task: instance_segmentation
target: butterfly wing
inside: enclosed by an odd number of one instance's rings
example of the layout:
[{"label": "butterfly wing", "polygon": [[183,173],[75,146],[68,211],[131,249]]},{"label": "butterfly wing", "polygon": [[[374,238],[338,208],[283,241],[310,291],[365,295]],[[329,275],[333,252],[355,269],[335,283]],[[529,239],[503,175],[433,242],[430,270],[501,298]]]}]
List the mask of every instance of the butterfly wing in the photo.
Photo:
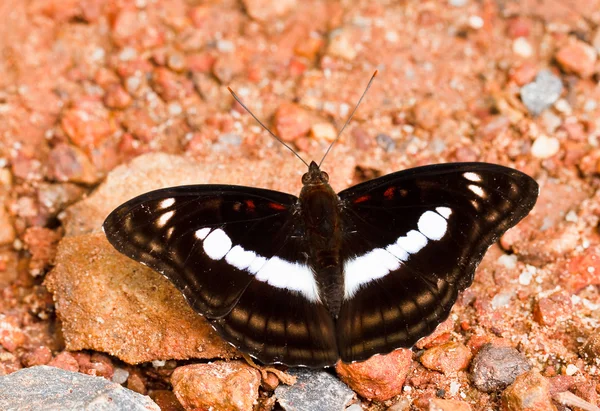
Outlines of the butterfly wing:
[{"label": "butterfly wing", "polygon": [[308,249],[304,240],[302,220],[296,216],[297,198],[284,193],[247,187],[215,185],[199,185],[168,188],[146,193],[123,204],[108,215],[103,227],[109,241],[118,251],[163,274],[179,289],[193,308],[205,316],[223,337],[238,348],[267,363],[281,362],[318,366],[333,363],[338,357],[333,320],[319,300],[313,275],[307,264]]},{"label": "butterfly wing", "polygon": [[538,185],[532,178],[516,170],[486,163],[454,163],[419,167],[391,174],[350,188],[339,193],[343,208],[344,238],[342,248],[345,273],[345,299],[336,324],[341,359],[346,362],[364,360],[377,353],[385,353],[399,347],[410,347],[419,339],[433,331],[438,324],[447,318],[459,292],[472,284],[475,269],[492,243],[529,213],[537,199]]}]

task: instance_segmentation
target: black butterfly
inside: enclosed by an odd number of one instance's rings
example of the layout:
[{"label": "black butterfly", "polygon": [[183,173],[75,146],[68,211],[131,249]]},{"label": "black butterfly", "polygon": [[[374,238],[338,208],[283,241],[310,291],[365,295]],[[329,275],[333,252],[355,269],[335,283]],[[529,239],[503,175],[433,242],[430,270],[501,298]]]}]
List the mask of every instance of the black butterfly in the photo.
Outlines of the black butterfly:
[{"label": "black butterfly", "polygon": [[447,318],[459,292],[472,284],[475,269],[489,246],[502,234],[528,214],[536,202],[539,187],[532,178],[514,169],[483,163],[449,163],[416,168],[390,174],[355,186],[336,194],[328,183],[328,175],[313,161],[302,179],[304,185],[299,197],[265,189],[226,185],[197,185],[166,188],[144,194],[121,205],[108,216],[103,227],[109,241],[120,252],[160,272],[180,290],[192,308],[206,317],[223,338],[239,349],[265,362],[318,367],[332,365],[339,359],[345,362],[361,361],[379,353],[387,353],[399,347],[410,347]]},{"label": "black butterfly", "polygon": [[112,212],[103,224],[110,242],[118,251],[162,273],[181,291],[191,306],[206,317],[222,336],[236,347],[266,363],[280,362],[289,365],[327,366],[340,359],[345,362],[364,360],[377,353],[386,353],[400,347],[409,347],[447,318],[459,292],[471,284],[475,269],[487,249],[499,236],[526,216],[535,204],[539,187],[532,178],[516,170],[486,163],[449,163],[415,168],[387,175],[355,186],[336,194],[330,187],[327,175],[313,161],[302,179],[304,185],[299,198],[289,194],[257,188],[223,185],[197,185],[166,188],[144,194],[125,203]]}]

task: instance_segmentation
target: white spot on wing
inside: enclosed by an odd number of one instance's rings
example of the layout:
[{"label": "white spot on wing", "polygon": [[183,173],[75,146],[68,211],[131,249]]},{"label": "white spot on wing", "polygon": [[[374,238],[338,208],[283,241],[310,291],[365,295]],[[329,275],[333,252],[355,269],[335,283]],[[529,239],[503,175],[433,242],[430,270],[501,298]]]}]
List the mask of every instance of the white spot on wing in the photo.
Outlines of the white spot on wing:
[{"label": "white spot on wing", "polygon": [[175,203],[175,199],[173,198],[166,198],[168,199],[161,200],[159,203],[159,208],[161,209],[165,209],[170,207]]},{"label": "white spot on wing", "polygon": [[387,245],[386,250],[397,258],[402,261],[406,261],[408,259],[409,255],[407,251],[396,244],[392,244],[388,246]]},{"label": "white spot on wing", "polygon": [[450,216],[452,214],[452,210],[450,208],[446,207],[437,207],[435,211],[442,216],[447,220]]},{"label": "white spot on wing", "polygon": [[163,214],[158,218],[157,222],[157,226],[160,228],[164,227],[173,216],[174,215],[174,211],[170,211]]},{"label": "white spot on wing", "polygon": [[470,181],[475,182],[481,182],[482,180],[480,175],[476,173],[472,172],[465,172],[464,174],[463,172],[463,177]]},{"label": "white spot on wing", "polygon": [[418,223],[418,228],[420,232],[428,238],[432,240],[439,240],[445,235],[447,227],[447,221],[440,215],[432,211],[427,211],[420,216]]},{"label": "white spot on wing", "polygon": [[219,260],[223,258],[230,250],[232,246],[231,240],[224,231],[220,229],[216,229],[209,234],[204,241],[203,246],[205,252],[211,259],[215,260]]},{"label": "white spot on wing", "polygon": [[210,228],[203,228],[198,230],[197,230],[194,235],[198,240],[204,240],[210,231]]},{"label": "white spot on wing", "polygon": [[468,186],[469,190],[470,190],[478,196],[482,198],[485,198],[485,192],[480,186],[474,185],[470,185]]},{"label": "white spot on wing", "polygon": [[299,292],[305,296],[309,300],[314,302],[319,300],[317,288],[313,273],[308,266],[301,264],[289,262],[277,257],[271,257],[256,274],[256,279],[260,281],[265,282],[275,287]]},{"label": "white spot on wing", "polygon": [[421,250],[427,243],[427,238],[421,233],[415,230],[411,230],[405,236],[398,238],[396,244],[407,252],[413,254]]},{"label": "white spot on wing", "polygon": [[383,277],[391,271],[398,269],[400,267],[401,261],[389,252],[380,248],[376,248],[368,253],[359,257],[347,261],[344,266],[345,278],[345,298],[351,298],[360,287],[362,285]]},{"label": "white spot on wing", "polygon": [[256,255],[254,252],[245,250],[240,246],[234,246],[227,254],[225,258],[226,262],[235,267],[241,270],[248,268],[252,262],[256,257]]}]

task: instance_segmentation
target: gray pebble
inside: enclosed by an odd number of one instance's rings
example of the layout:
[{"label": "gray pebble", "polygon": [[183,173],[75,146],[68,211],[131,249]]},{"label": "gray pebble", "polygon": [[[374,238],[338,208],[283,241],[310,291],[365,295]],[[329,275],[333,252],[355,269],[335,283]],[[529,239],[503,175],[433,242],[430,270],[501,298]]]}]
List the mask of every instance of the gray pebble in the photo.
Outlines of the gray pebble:
[{"label": "gray pebble", "polygon": [[50,410],[55,411],[87,410],[102,411],[134,410],[145,411],[160,411],[159,407],[150,398],[127,389],[120,385],[100,377],[96,377],[47,366],[38,366],[20,370],[0,378],[0,410],[7,411]]},{"label": "gray pebble", "polygon": [[531,369],[531,366],[526,357],[517,350],[511,347],[496,346],[491,344],[485,344],[479,351],[472,362],[471,373],[472,380],[477,389],[484,392],[490,392],[499,391],[513,383],[516,377]]},{"label": "gray pebble", "polygon": [[557,77],[548,70],[544,70],[539,72],[534,81],[523,86],[520,91],[521,99],[531,114],[538,115],[544,110],[549,107],[557,101],[562,93],[563,87],[561,79]]},{"label": "gray pebble", "polygon": [[376,136],[376,141],[379,146],[386,152],[390,152],[394,150],[396,146],[395,142],[394,141],[389,135],[381,133]]},{"label": "gray pebble", "polygon": [[297,383],[291,386],[279,385],[275,391],[275,395],[282,408],[287,411],[312,411],[316,410],[325,411],[340,411],[344,410],[354,397],[354,392],[338,379],[332,375],[324,371],[298,368],[287,371],[291,374],[297,377]]}]

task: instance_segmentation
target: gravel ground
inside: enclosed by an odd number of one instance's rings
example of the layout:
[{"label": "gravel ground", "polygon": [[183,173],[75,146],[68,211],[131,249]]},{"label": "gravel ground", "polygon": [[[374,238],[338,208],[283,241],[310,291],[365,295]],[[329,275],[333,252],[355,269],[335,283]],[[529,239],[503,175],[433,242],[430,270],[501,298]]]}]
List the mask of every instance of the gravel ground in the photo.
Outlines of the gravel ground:
[{"label": "gravel ground", "polygon": [[[530,216],[491,247],[477,272],[474,284],[461,295],[448,321],[411,350],[401,350],[352,370],[340,365],[333,371],[355,391],[351,409],[436,410],[596,410],[600,388],[600,191],[600,0],[420,1],[226,0],[222,1],[178,0],[5,0],[0,3],[0,283],[0,376],[38,365],[50,365],[112,380],[134,391],[149,395],[162,409],[175,410],[213,406],[217,409],[271,409],[286,406],[288,399],[277,402],[277,371],[257,373],[242,362],[225,360],[236,356],[230,348],[213,348],[209,357],[222,358],[212,370],[182,343],[192,334],[185,326],[201,320],[173,315],[181,324],[169,332],[170,320],[149,322],[163,327],[164,339],[117,339],[121,330],[95,312],[76,310],[92,306],[123,285],[94,282],[107,252],[98,222],[111,201],[142,186],[176,181],[241,183],[298,194],[305,167],[258,126],[227,92],[230,86],[259,117],[306,159],[320,159],[376,69],[380,72],[354,119],[324,164],[335,190],[397,170],[438,162],[485,161],[514,167],[534,177],[541,186],[540,199]],[[213,403],[197,402],[212,396],[184,382],[220,380],[218,387],[232,394]],[[108,341],[78,327],[77,319],[92,320],[114,340]],[[74,265],[85,277],[65,277],[64,267],[83,257],[90,265]],[[73,250],[89,253],[70,261]],[[135,293],[127,294],[128,302],[139,300]],[[119,314],[137,316],[129,307]],[[69,278],[71,289],[56,278]],[[148,290],[162,286],[149,280]],[[317,373],[314,381],[330,381]]]}]

